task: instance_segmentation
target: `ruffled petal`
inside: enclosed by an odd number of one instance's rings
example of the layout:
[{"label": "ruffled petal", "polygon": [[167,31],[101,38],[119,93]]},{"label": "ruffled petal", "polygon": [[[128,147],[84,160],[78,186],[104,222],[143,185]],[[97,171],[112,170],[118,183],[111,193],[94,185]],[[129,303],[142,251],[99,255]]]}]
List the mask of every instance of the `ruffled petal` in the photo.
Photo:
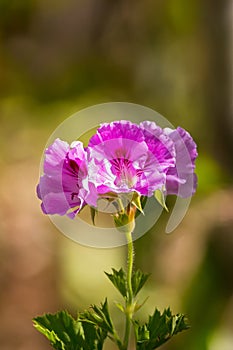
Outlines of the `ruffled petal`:
[{"label": "ruffled petal", "polygon": [[44,173],[48,175],[55,175],[60,172],[60,170],[62,167],[64,160],[69,149],[69,145],[68,143],[57,138],[53,143],[53,144],[48,147],[45,152],[44,167]]},{"label": "ruffled petal", "polygon": [[174,152],[174,146],[172,141],[163,132],[161,128],[157,127],[155,123],[150,122],[142,123],[139,125],[124,120],[101,125],[94,136],[90,140],[88,147],[89,157],[90,162],[88,172],[91,181],[96,184],[97,190],[101,194],[109,192],[122,193],[126,193],[136,191],[140,194],[151,196],[156,189],[162,188],[165,183],[165,170],[175,164]]},{"label": "ruffled petal", "polygon": [[82,183],[87,176],[86,155],[81,142],[77,142],[70,147],[66,142],[56,139],[52,145],[45,151],[44,174],[40,179],[40,181],[37,187],[37,195],[42,201],[42,209],[44,213],[49,214],[67,215],[70,217],[74,217],[76,213],[80,211],[85,204],[85,197],[87,193],[82,187]]},{"label": "ruffled petal", "polygon": [[175,194],[181,197],[185,198],[191,196],[195,193],[197,186],[197,177],[194,172],[195,168],[195,161],[198,155],[197,150],[196,144],[189,133],[179,126],[176,130],[174,130],[167,128],[164,131],[170,138],[174,143],[176,152],[176,167],[168,170],[167,175],[166,184],[166,188],[167,194]]},{"label": "ruffled petal", "polygon": [[145,121],[139,124],[142,129],[144,134],[145,140],[149,150],[153,156],[150,157],[150,161],[155,162],[155,160],[160,171],[164,171],[169,168],[175,166],[175,151],[174,142],[164,133],[163,129],[157,126],[155,122]]}]

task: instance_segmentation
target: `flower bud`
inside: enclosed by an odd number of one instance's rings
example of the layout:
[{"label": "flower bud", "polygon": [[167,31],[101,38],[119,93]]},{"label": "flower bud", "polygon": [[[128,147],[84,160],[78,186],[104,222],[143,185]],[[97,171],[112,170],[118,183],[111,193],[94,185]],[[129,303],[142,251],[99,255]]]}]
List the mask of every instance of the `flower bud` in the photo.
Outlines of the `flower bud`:
[{"label": "flower bud", "polygon": [[114,215],[114,222],[116,227],[120,232],[124,233],[131,232],[131,234],[134,230],[135,226],[135,218],[136,208],[130,204],[129,204],[125,212],[121,213],[116,213],[118,214]]}]

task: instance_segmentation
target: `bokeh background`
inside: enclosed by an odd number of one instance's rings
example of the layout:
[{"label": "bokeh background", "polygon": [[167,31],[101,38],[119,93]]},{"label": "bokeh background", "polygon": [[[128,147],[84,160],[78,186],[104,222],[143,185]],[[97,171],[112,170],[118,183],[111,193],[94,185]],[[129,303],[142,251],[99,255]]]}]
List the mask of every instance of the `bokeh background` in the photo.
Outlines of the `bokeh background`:
[{"label": "bokeh background", "polygon": [[[199,157],[197,163],[199,186],[185,219],[171,236],[164,233],[168,214],[164,214],[151,231],[136,242],[136,266],[153,274],[140,298],[151,295],[140,315],[142,319],[157,306],[161,309],[169,305],[174,312],[185,312],[189,317],[193,328],[163,346],[163,350],[232,350],[233,338],[233,216],[232,197],[233,107],[232,102],[233,78],[233,2],[229,0],[84,0],[0,0],[0,199],[0,350],[45,350],[51,348],[45,339],[33,329],[31,318],[37,315],[65,308],[74,314],[91,303],[102,301],[107,292],[111,301],[120,299],[104,276],[103,270],[110,271],[111,266],[118,267],[125,263],[125,247],[106,250],[83,247],[65,238],[40,211],[40,204],[35,194],[35,187],[38,180],[40,158],[47,139],[60,122],[79,110],[94,104],[113,101],[123,101],[141,104],[156,110],[176,126],[180,125],[191,132],[198,145]],[[118,311],[113,309],[115,319],[120,330],[122,325]],[[168,205],[172,206],[173,200],[168,198]],[[110,343],[105,349],[114,349]]]}]

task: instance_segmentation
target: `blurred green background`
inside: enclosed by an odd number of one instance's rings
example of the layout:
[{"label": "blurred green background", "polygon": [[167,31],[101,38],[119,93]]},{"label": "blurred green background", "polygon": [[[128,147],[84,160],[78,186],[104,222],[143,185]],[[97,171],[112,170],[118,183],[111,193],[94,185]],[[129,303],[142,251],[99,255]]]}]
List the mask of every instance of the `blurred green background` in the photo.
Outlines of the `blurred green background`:
[{"label": "blurred green background", "polygon": [[[189,331],[172,339],[163,350],[232,350],[233,338],[233,237],[232,181],[233,123],[232,113],[233,62],[233,6],[231,0],[118,0],[19,0],[0,0],[0,164],[1,168],[0,177],[0,350],[45,350],[51,347],[32,327],[31,319],[36,315],[65,308],[74,313],[92,303],[102,301],[107,291],[111,300],[120,299],[104,276],[103,270],[109,271],[112,266],[119,267],[125,262],[125,248],[103,250],[83,247],[63,237],[40,211],[40,204],[35,194],[35,187],[38,180],[40,159],[47,139],[60,122],[82,108],[99,103],[114,101],[125,101],[144,105],[156,110],[176,126],[180,125],[192,134],[198,145],[199,157],[197,163],[199,182],[198,190],[181,225],[170,236],[164,233],[168,214],[164,214],[154,228],[136,242],[136,266],[152,274],[142,297],[151,295],[139,317],[145,318],[146,312],[153,312],[154,306],[161,308],[170,305],[174,312],[185,312],[193,325]],[[122,327],[118,311],[113,310],[118,329]],[[115,349],[107,343],[106,349]]]}]

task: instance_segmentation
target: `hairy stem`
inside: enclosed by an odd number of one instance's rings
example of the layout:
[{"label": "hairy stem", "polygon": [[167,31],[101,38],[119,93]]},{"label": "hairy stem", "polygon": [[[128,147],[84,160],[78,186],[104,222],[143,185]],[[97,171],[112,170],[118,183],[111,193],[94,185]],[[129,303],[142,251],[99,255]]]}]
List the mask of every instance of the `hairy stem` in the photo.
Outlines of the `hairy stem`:
[{"label": "hairy stem", "polygon": [[126,316],[125,326],[124,345],[124,349],[127,350],[130,336],[131,324],[131,322],[133,314],[133,300],[132,279],[132,274],[133,268],[134,252],[132,236],[131,232],[127,232],[126,234],[128,251],[127,268],[127,293],[126,308],[125,312]]},{"label": "hairy stem", "polygon": [[131,232],[126,232],[128,251],[127,270],[127,279],[128,297],[128,301],[131,305],[133,299],[132,280],[133,263],[134,257],[134,250],[132,236]]}]

